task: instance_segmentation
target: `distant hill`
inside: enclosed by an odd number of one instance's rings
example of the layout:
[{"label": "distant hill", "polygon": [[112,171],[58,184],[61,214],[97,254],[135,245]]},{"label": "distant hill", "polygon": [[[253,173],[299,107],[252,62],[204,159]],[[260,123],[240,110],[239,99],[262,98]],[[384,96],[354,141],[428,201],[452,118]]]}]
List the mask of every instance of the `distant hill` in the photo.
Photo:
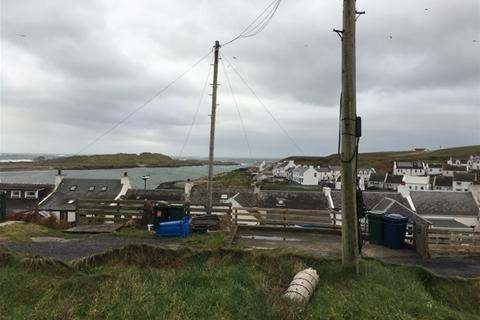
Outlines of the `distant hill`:
[{"label": "distant hill", "polygon": [[[433,150],[417,151],[419,150],[403,151],[390,151],[382,152],[360,153],[358,161],[359,167],[373,167],[379,172],[386,172],[392,170],[394,160],[421,160],[427,162],[444,162],[451,157],[456,158],[467,158],[471,155],[480,155],[480,145],[475,145],[473,146],[466,146]],[[299,164],[313,164],[322,166],[333,165],[340,165],[338,154],[332,154],[324,157],[292,156],[288,157],[282,160],[293,160]]]},{"label": "distant hill", "polygon": [[[158,153],[150,153],[147,152],[139,154],[118,153],[114,154],[90,155],[80,155],[50,159],[38,158],[31,162],[1,163],[0,169],[4,171],[9,170],[26,170],[49,169],[109,169],[120,168],[143,167],[170,167],[189,166],[204,165],[208,162],[204,160],[177,160],[165,155]],[[217,164],[232,165],[237,164],[232,162],[214,162]]]}]

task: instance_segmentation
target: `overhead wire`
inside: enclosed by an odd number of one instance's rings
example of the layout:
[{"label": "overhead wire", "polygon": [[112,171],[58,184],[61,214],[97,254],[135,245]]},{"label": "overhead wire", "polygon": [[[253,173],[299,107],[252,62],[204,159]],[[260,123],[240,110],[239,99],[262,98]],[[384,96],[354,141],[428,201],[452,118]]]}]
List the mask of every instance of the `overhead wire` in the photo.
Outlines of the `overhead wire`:
[{"label": "overhead wire", "polygon": [[224,54],[220,52],[221,56],[226,60],[228,64],[243,83],[249,90],[259,103],[265,110],[280,129],[285,135],[292,144],[301,154],[301,155],[305,155],[305,154],[298,144],[295,141],[288,133],[286,130],[276,118],[273,114],[256,93],[243,77]]},{"label": "overhead wire", "polygon": [[110,133],[122,124],[124,123],[131,117],[145,107],[162,94],[166,91],[174,84],[188,73],[209,56],[212,52],[212,49],[193,64],[183,72],[158,91],[150,98],[129,113],[119,121],[117,122],[104,132],[98,136],[89,143],[73,155],[78,155],[85,151],[101,139]]},{"label": "overhead wire", "polygon": [[212,68],[212,64],[210,64],[207,74],[207,76],[203,85],[203,86],[200,98],[197,105],[192,121],[189,128],[185,139],[178,157],[182,157],[184,150],[186,146],[189,141],[192,129],[195,124],[200,108],[204,98],[206,89],[211,72]]},{"label": "overhead wire", "polygon": [[244,38],[252,37],[258,34],[264,30],[275,14],[282,0],[273,0],[267,7],[238,35],[229,41],[222,44],[224,46],[229,44],[239,39]]},{"label": "overhead wire", "polygon": [[253,160],[253,156],[252,154],[251,147],[245,127],[242,115],[241,114],[237,99],[236,98],[231,84],[230,77],[229,78],[224,62],[223,64],[223,59],[221,59],[221,63],[224,70],[225,76],[227,80],[232,97],[233,100],[240,120],[246,144],[249,152],[250,158],[250,160]]}]

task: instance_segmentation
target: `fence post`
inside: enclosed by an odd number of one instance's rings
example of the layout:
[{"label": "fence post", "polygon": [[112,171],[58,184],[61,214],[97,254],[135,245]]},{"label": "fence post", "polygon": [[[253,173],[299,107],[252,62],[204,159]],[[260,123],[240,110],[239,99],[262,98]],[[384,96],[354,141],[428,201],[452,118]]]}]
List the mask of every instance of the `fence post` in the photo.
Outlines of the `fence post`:
[{"label": "fence post", "polygon": [[78,222],[79,210],[79,206],[78,199],[75,203],[75,219],[74,224],[76,225]]},{"label": "fence post", "polygon": [[[285,212],[282,213],[283,219],[284,225],[283,223],[284,229],[284,235],[283,239],[285,242],[286,238],[286,229],[287,231],[286,225],[286,221]],[[287,212],[288,214],[288,209]]]},{"label": "fence post", "polygon": [[234,219],[235,225],[238,225],[238,210],[236,207],[234,210]]}]

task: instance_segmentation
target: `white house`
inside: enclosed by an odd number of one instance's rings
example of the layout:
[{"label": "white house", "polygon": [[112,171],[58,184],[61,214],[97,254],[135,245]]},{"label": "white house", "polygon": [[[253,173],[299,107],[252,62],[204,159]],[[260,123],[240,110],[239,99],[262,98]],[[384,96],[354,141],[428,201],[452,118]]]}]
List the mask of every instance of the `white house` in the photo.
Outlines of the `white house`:
[{"label": "white house", "polygon": [[387,179],[387,174],[379,174],[375,173],[371,175],[369,180],[367,183],[367,187],[373,189],[384,189],[385,183],[386,177]]},{"label": "white house", "polygon": [[463,167],[467,169],[468,170],[469,165],[468,161],[470,160],[466,159],[454,159],[451,157],[447,162],[447,164],[454,166]]},{"label": "white house", "polygon": [[319,182],[327,182],[331,180],[331,172],[330,168],[326,167],[321,167],[319,166],[315,168],[318,173]]},{"label": "white house", "polygon": [[312,166],[301,166],[303,167],[298,167],[293,170],[293,181],[299,184],[306,185],[318,185],[319,181],[319,174],[317,170]]},{"label": "white house", "polygon": [[419,161],[394,161],[393,172],[396,175],[401,175],[420,176],[425,175],[425,166],[423,162]]},{"label": "white house", "polygon": [[439,228],[445,227],[452,228],[473,228],[479,225],[479,209],[471,192],[454,192],[432,191],[411,191],[408,196],[409,203],[413,210],[423,217],[432,222],[434,227]]},{"label": "white house", "polygon": [[376,172],[374,168],[358,168],[357,171],[357,177],[364,181],[368,183],[369,180],[371,175]]},{"label": "white house", "polygon": [[55,182],[55,189],[43,200],[39,204],[39,211],[48,213],[60,219],[64,219],[69,222],[75,222],[76,200],[84,199],[118,200],[127,193],[131,186],[126,171],[120,179],[100,179],[66,178],[59,169],[57,176],[56,174],[54,178]]},{"label": "white house", "polygon": [[429,176],[417,176],[405,175],[402,180],[402,183],[407,189],[417,191],[421,191],[430,190]]},{"label": "white house", "polygon": [[429,175],[441,175],[442,173],[442,164],[434,163],[436,164],[427,164],[426,167],[426,174]]},{"label": "white house", "polygon": [[476,181],[476,174],[472,173],[454,173],[453,178],[453,190],[458,192],[462,191],[464,192],[469,191],[469,187]]},{"label": "white house", "polygon": [[445,164],[442,166],[443,176],[446,176],[453,177],[454,173],[466,173],[467,171],[467,167],[461,166],[457,166],[446,164]]},{"label": "white house", "polygon": [[398,190],[398,186],[400,186],[403,182],[403,176],[401,175],[396,175],[389,173],[387,173],[384,185],[384,188],[390,190]]},{"label": "white house", "polygon": [[275,177],[281,177],[285,178],[286,176],[286,170],[293,167],[293,168],[296,167],[296,166],[293,160],[288,160],[290,161],[285,161],[274,166],[272,173]]},{"label": "white house", "polygon": [[441,191],[453,191],[453,177],[443,176],[434,176],[433,179],[432,186],[432,190]]},{"label": "white house", "polygon": [[478,156],[471,155],[469,160],[468,161],[468,169],[469,171],[474,170],[480,170],[480,156],[476,155]]}]

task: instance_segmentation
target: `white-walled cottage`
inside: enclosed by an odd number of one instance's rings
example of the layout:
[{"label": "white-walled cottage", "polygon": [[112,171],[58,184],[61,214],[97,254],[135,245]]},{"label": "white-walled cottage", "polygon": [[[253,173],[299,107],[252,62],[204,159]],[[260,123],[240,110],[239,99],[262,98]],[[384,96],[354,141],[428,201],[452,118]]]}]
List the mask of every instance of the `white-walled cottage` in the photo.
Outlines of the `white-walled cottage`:
[{"label": "white-walled cottage", "polygon": [[396,175],[401,175],[420,176],[425,175],[425,167],[423,162],[419,161],[394,161],[393,172]]}]

